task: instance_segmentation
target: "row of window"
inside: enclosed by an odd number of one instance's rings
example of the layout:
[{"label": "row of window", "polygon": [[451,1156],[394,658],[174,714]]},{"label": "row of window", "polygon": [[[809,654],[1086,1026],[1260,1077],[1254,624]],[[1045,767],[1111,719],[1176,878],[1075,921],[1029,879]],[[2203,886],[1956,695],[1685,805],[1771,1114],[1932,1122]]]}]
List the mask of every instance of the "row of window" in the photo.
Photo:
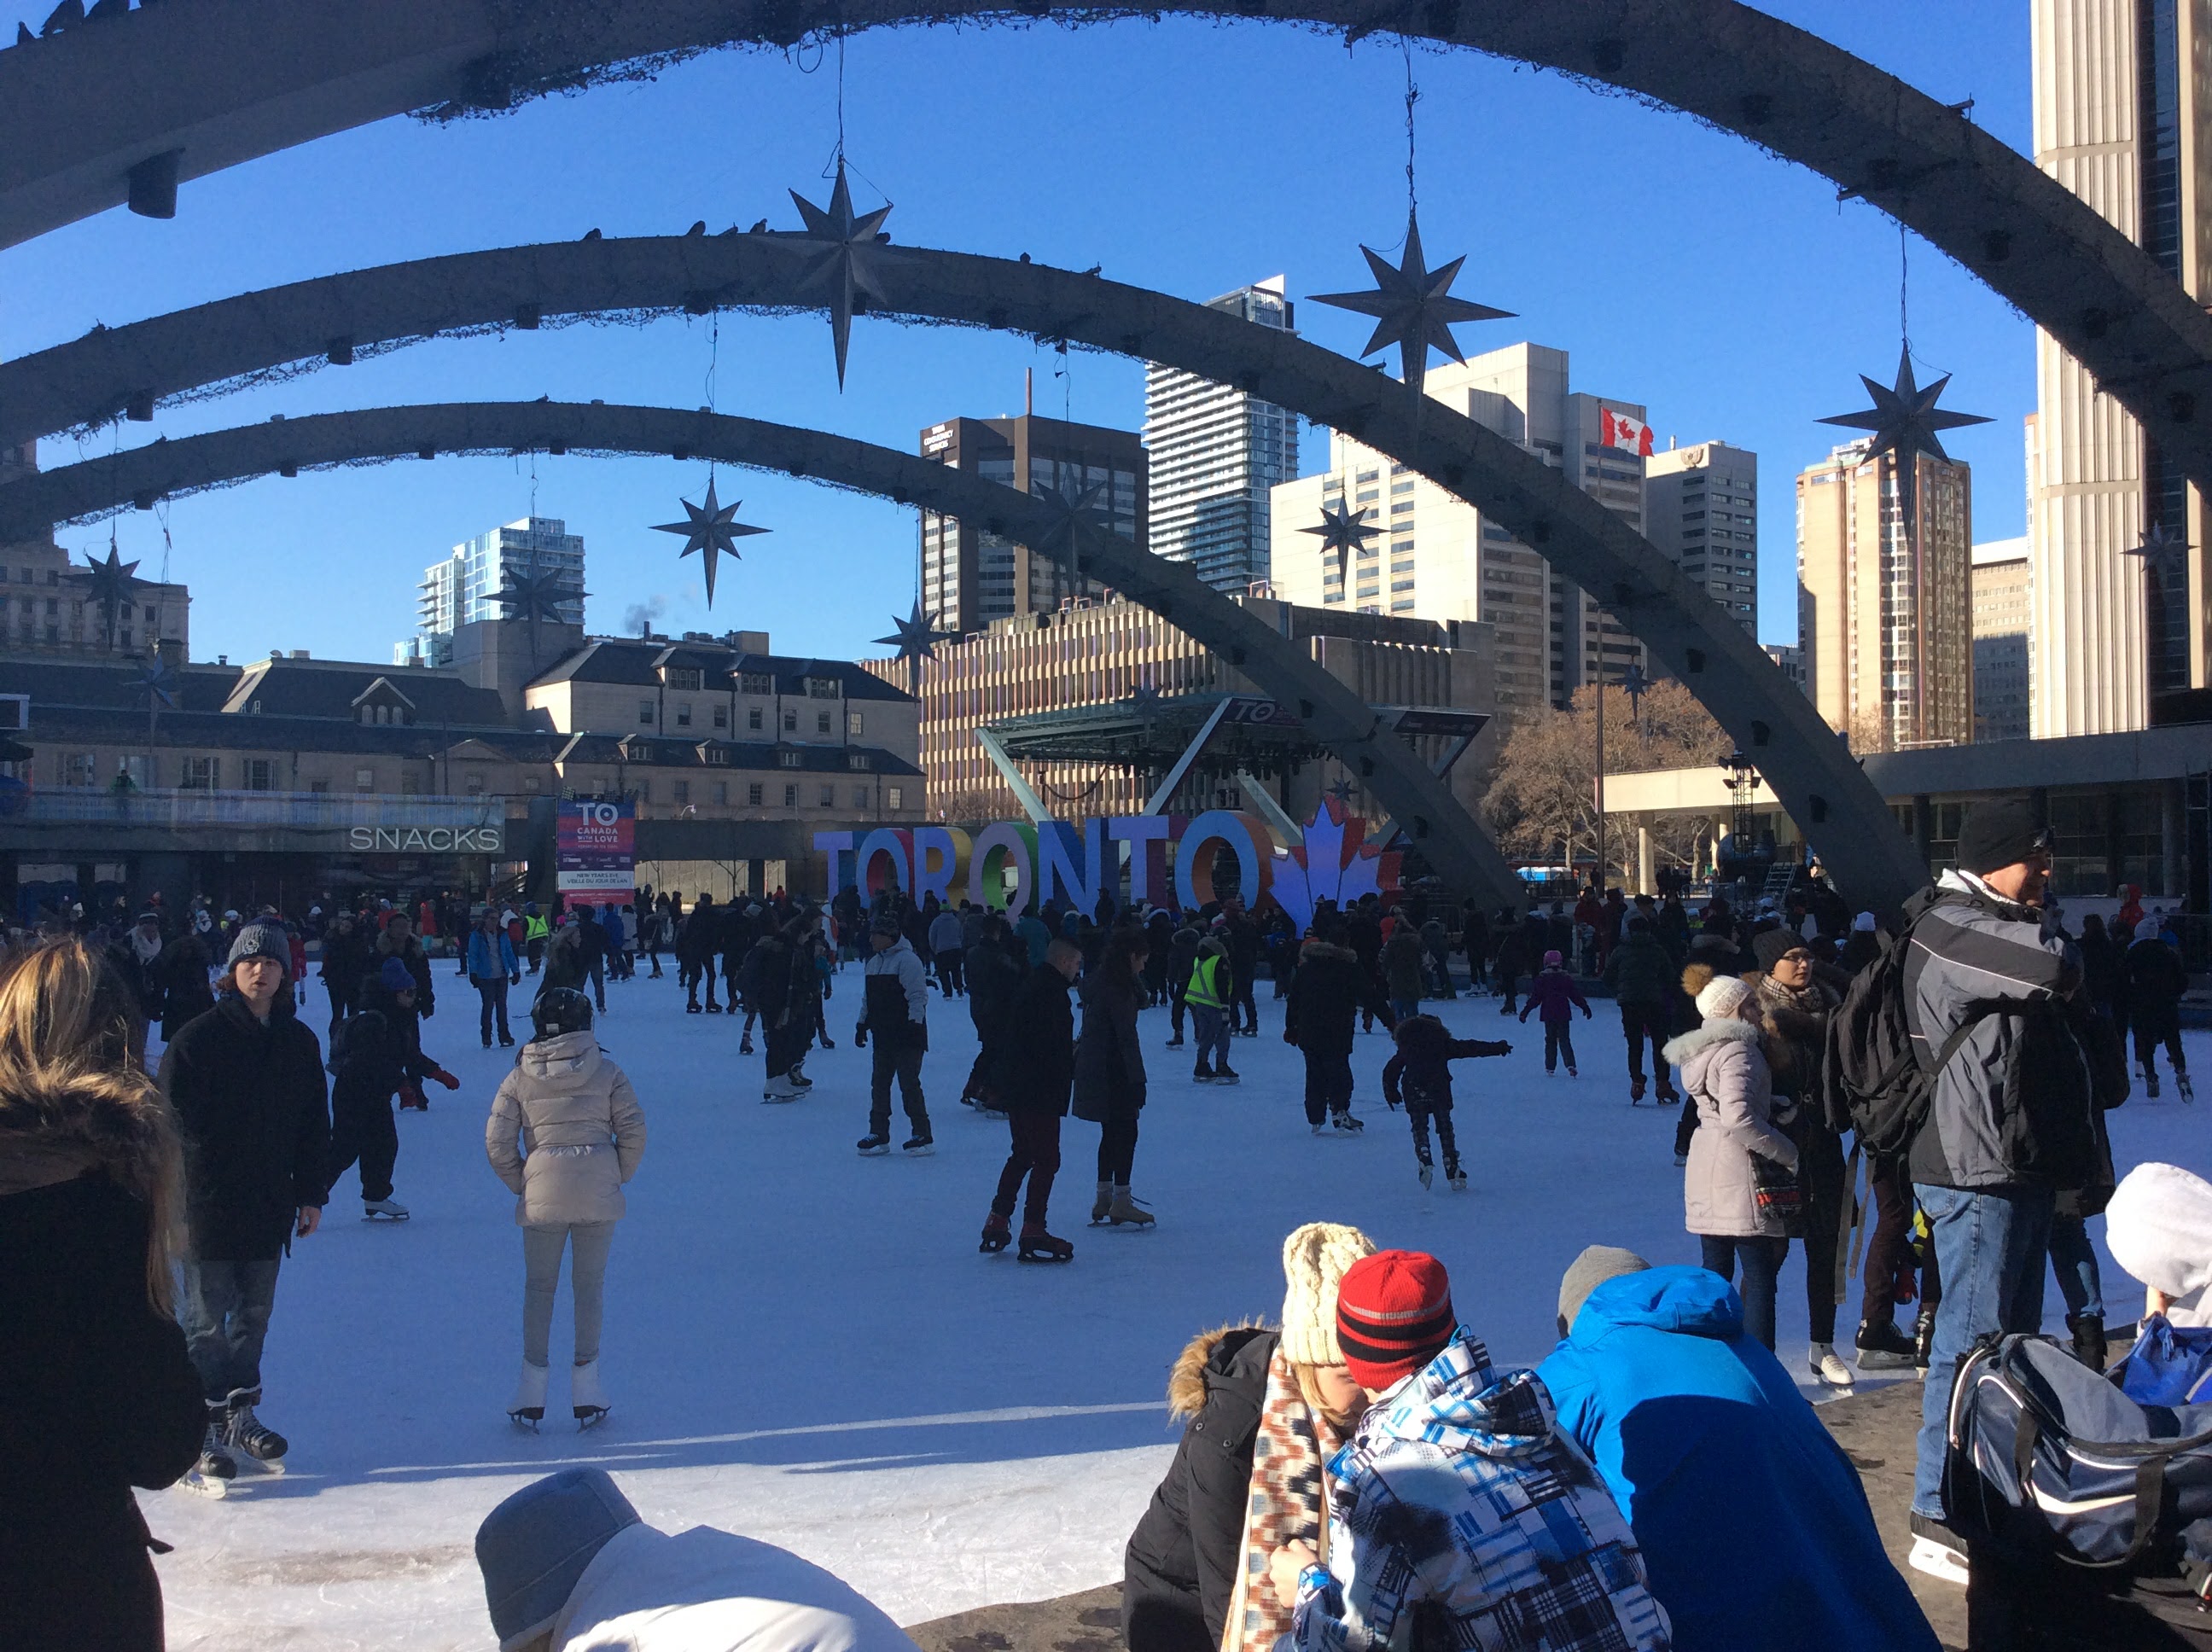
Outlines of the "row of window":
[{"label": "row of window", "polygon": [[[693,725],[694,706],[687,701],[673,705],[672,726],[686,729]],[[639,722],[641,726],[655,726],[659,706],[653,698],[641,698],[639,701]],[[848,738],[860,737],[864,733],[865,714],[851,710],[846,714],[846,732]],[[797,708],[786,707],[781,713],[781,732],[793,734],[799,732],[800,714]],[[711,727],[726,731],[729,721],[727,704],[717,702],[711,707]],[[748,708],[746,726],[750,732],[764,732],[764,708],[756,706]],[[818,710],[815,714],[817,734],[827,736],[834,732],[834,713]]]}]

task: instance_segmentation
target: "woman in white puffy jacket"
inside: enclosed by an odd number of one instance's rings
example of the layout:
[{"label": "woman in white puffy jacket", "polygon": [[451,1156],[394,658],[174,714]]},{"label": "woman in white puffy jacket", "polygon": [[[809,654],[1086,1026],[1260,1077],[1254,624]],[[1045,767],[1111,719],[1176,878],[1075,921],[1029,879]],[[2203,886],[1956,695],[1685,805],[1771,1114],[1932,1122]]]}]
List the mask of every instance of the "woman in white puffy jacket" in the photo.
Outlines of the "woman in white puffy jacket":
[{"label": "woman in white puffy jacket", "polygon": [[550,1322],[563,1250],[573,1244],[571,1278],[575,1320],[571,1407],[580,1425],[589,1426],[608,1409],[598,1372],[605,1274],[615,1224],[626,1210],[623,1187],[635,1174],[647,1143],[644,1117],[627,1076],[597,1047],[589,999],[574,988],[556,988],[542,995],[532,1011],[537,1029],[495,1096],[486,1133],[487,1157],[503,1182],[517,1194],[516,1219],[523,1232],[526,1269],[523,1369],[510,1417],[533,1426],[543,1417],[547,1391]]}]

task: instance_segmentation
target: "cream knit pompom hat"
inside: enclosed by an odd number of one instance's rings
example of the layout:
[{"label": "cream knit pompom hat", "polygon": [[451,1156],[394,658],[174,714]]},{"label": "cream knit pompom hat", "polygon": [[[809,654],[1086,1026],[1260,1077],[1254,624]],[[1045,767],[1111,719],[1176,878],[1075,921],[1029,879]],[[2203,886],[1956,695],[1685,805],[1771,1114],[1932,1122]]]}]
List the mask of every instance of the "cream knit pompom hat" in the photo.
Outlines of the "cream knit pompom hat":
[{"label": "cream knit pompom hat", "polygon": [[1283,1260],[1286,1286],[1281,1317],[1281,1351],[1287,1359],[1298,1364],[1332,1365],[1344,1363],[1335,1329],[1339,1283],[1347,1268],[1377,1250],[1374,1242],[1355,1227],[1331,1223],[1311,1223],[1294,1230],[1283,1244]]}]

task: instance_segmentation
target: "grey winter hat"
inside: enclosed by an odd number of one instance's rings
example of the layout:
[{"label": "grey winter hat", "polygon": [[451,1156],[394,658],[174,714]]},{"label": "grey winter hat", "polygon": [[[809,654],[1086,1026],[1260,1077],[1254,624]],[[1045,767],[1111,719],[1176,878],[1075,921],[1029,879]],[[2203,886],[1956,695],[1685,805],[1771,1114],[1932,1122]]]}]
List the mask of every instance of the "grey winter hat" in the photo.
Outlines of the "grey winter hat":
[{"label": "grey winter hat", "polygon": [[292,962],[289,938],[280,925],[266,922],[255,922],[242,926],[234,938],[227,958],[226,969],[246,959],[265,957],[276,960],[289,974]]},{"label": "grey winter hat", "polygon": [[476,1557],[484,1581],[489,1613],[502,1652],[511,1652],[546,1634],[593,1558],[615,1535],[642,1520],[606,1472],[595,1468],[565,1470],[534,1482],[508,1497],[489,1514],[476,1534]]},{"label": "grey winter hat", "polygon": [[1595,1290],[1613,1278],[1650,1269],[1650,1264],[1638,1254],[1621,1248],[1592,1244],[1574,1260],[1563,1278],[1558,1301],[1558,1317],[1562,1327],[1570,1330],[1583,1305]]}]

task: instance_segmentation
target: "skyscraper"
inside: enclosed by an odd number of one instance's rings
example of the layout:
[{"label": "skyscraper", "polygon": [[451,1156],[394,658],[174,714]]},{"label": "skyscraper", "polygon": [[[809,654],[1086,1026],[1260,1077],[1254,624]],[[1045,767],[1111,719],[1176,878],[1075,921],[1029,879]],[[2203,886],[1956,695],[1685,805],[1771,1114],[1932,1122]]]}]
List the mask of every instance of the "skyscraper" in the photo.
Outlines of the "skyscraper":
[{"label": "skyscraper", "polygon": [[513,579],[553,576],[562,591],[574,593],[556,605],[561,622],[580,628],[584,619],[584,541],[567,531],[563,519],[531,517],[497,527],[455,546],[447,558],[428,568],[418,586],[418,627],[416,635],[394,647],[394,663],[442,666],[452,663],[453,634],[460,625],[505,617],[506,610],[496,599]]},{"label": "skyscraper", "polygon": [[[2212,683],[2212,619],[2208,618],[2207,520],[2203,498],[2142,435],[2139,426],[2048,336],[2038,331],[2038,424],[2031,437],[2030,634],[2035,687],[2031,726],[2039,738],[2144,727],[2157,695]],[[2039,166],[2146,250],[2201,304],[2212,297],[2212,151],[2198,137],[2212,117],[2212,84],[2201,66],[2212,49],[2212,29],[2201,7],[2166,0],[2033,0],[2033,156]],[[2160,567],[2128,553],[2156,525],[2191,547]]]},{"label": "skyscraper", "polygon": [[[1099,490],[1091,507],[1110,519],[1113,531],[1140,548],[1147,543],[1147,455],[1136,434],[1027,415],[985,420],[956,418],[927,428],[920,434],[921,455],[1024,493],[1053,489],[1072,498],[1094,488]],[[1049,611],[1066,598],[1097,595],[1104,587],[1097,581],[976,525],[923,509],[920,533],[921,602],[940,629],[962,635],[1012,614]]]},{"label": "skyscraper", "polygon": [[[1601,659],[1607,680],[1617,682],[1631,665],[1647,665],[1644,648],[1581,590],[1555,574],[1535,552],[1464,501],[1340,433],[1332,433],[1329,471],[1276,488],[1273,500],[1271,583],[1279,597],[1295,603],[1437,620],[1481,620],[1495,626],[1497,700],[1504,710],[1565,704],[1575,688],[1596,681]],[[1567,352],[1524,342],[1426,374],[1425,392],[1571,476],[1577,485],[1642,531],[1644,525],[1644,461],[1653,450],[1643,405],[1569,391]],[[1324,508],[1364,513],[1376,534],[1356,556],[1340,557],[1311,532]]]},{"label": "skyscraper", "polygon": [[2030,591],[2028,541],[2024,538],[1978,544],[1972,548],[1971,577],[1975,738],[1977,742],[2027,738],[2031,730]]},{"label": "skyscraper", "polygon": [[1968,466],[1917,454],[1909,477],[1915,491],[1909,515],[1899,508],[1899,465],[1894,452],[1869,459],[1868,439],[1834,448],[1829,459],[1802,471],[1796,479],[1799,579],[1806,618],[1802,642],[1811,696],[1826,720],[1862,752],[1970,742],[1974,733],[1970,588],[1971,490]]},{"label": "skyscraper", "polygon": [[1713,440],[1653,453],[1645,464],[1646,537],[1756,637],[1758,618],[1757,455]]},{"label": "skyscraper", "polygon": [[[1150,547],[1156,555],[1192,563],[1200,578],[1217,589],[1235,593],[1269,577],[1271,489],[1296,477],[1298,466],[1297,415],[1252,395],[1178,369],[1154,364],[1147,367],[1144,441],[1149,455]],[[1211,301],[1209,307],[1267,327],[1291,331],[1294,306],[1285,296],[1285,276],[1278,276]]]}]

